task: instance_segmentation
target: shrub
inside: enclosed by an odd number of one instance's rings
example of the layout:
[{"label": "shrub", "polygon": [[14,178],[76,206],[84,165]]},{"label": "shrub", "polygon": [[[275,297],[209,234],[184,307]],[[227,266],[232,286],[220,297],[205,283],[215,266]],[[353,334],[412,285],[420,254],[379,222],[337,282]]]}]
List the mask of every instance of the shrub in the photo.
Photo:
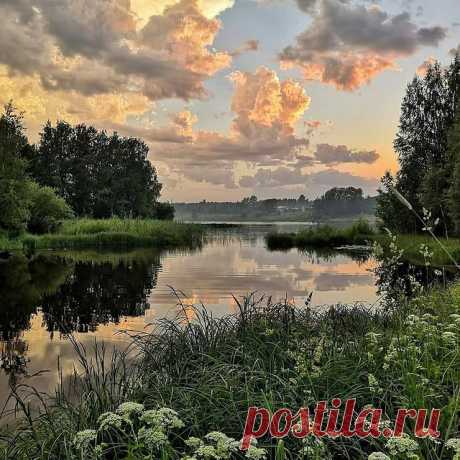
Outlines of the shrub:
[{"label": "shrub", "polygon": [[31,182],[29,186],[30,204],[28,226],[28,230],[32,233],[40,234],[54,232],[59,226],[62,220],[73,216],[73,212],[63,198],[59,197],[52,188],[39,186],[36,182]]},{"label": "shrub", "polygon": [[158,219],[159,220],[173,220],[175,215],[175,209],[173,205],[169,203],[156,203],[154,213],[154,218]]}]

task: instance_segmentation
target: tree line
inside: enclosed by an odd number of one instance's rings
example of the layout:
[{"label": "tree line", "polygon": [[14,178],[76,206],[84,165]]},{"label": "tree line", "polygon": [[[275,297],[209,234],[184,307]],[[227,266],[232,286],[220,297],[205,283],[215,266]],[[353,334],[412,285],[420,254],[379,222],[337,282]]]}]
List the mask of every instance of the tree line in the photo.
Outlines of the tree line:
[{"label": "tree line", "polygon": [[[418,218],[416,214],[428,221],[438,235],[460,234],[460,57],[458,53],[446,69],[437,62],[429,66],[424,77],[415,76],[408,86],[402,102],[399,129],[394,142],[394,148],[398,156],[400,170],[394,177],[388,171],[382,179],[383,188],[379,191],[377,214],[383,225],[391,230],[403,233],[422,231],[426,225]],[[395,189],[408,201],[413,210],[394,193]]]},{"label": "tree line", "polygon": [[25,134],[22,115],[18,113],[10,102],[0,118],[0,230],[11,232],[20,232],[26,229],[37,234],[55,230],[61,220],[72,216],[81,217],[106,218],[114,216],[120,217],[173,219],[175,209],[167,203],[158,203],[162,187],[156,171],[148,159],[149,147],[142,141],[135,138],[120,137],[117,133],[109,135],[105,132],[83,124],[73,126],[61,120],[54,126],[49,122],[44,126],[37,145],[30,144]]}]

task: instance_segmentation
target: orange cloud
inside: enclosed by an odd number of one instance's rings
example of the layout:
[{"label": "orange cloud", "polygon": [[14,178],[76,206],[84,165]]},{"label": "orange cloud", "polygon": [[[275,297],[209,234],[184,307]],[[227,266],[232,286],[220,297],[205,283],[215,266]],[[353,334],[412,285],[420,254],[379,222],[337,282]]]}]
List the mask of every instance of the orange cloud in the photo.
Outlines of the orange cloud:
[{"label": "orange cloud", "polygon": [[310,98],[306,94],[304,89],[299,83],[292,80],[287,80],[281,83],[275,72],[265,67],[259,67],[254,74],[246,72],[235,72],[230,76],[235,85],[235,90],[231,107],[236,114],[233,126],[234,132],[245,137],[253,137],[256,133],[264,128],[271,128],[281,135],[288,135],[293,133],[295,124],[303,115],[310,105]]},{"label": "orange cloud", "polygon": [[340,55],[336,53],[332,53],[323,55],[319,62],[304,62],[301,60],[291,60],[287,59],[281,61],[281,68],[286,69],[296,67],[300,68],[306,80],[315,80],[334,85],[338,90],[353,91],[368,83],[377,75],[386,70],[396,70],[398,67],[392,59],[387,58],[369,53],[363,54],[352,53]]},{"label": "orange cloud", "polygon": [[295,44],[287,47],[280,54],[281,65],[285,68],[299,67],[306,80],[316,80],[333,85],[340,90],[353,91],[369,82],[377,75],[386,70],[397,69],[397,59],[412,55],[424,46],[436,46],[447,37],[447,29],[439,26],[429,27],[420,27],[412,21],[409,12],[391,16],[377,5],[367,6],[339,0],[322,0],[319,11],[310,9],[314,2],[298,0],[299,6],[313,14],[313,20],[306,31],[297,36]]},{"label": "orange cloud", "polygon": [[141,32],[141,37],[143,45],[155,50],[166,52],[170,58],[184,66],[191,71],[209,76],[230,65],[233,57],[228,53],[222,52],[210,51],[208,47],[213,43],[216,35],[221,27],[221,22],[217,19],[208,19],[200,9],[197,0],[183,0],[172,6],[167,7],[161,15],[152,16]]},{"label": "orange cloud", "polygon": [[430,56],[418,67],[416,71],[417,75],[421,77],[425,77],[429,68],[437,62],[436,58]]}]

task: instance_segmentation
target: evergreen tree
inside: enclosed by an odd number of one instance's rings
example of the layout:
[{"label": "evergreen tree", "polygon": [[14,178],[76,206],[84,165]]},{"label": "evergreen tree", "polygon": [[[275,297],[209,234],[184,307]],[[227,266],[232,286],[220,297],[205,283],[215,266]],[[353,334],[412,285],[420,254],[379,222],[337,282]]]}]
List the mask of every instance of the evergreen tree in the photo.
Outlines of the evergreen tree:
[{"label": "evergreen tree", "polygon": [[[385,176],[381,182],[395,186],[421,215],[423,207],[429,210],[434,220],[439,219],[442,225],[435,229],[438,233],[448,233],[452,228],[452,220],[449,212],[450,204],[449,190],[453,179],[452,174],[455,168],[448,146],[448,136],[454,121],[460,87],[460,59],[457,55],[449,68],[445,71],[438,62],[430,66],[424,78],[416,76],[409,85],[402,103],[399,129],[394,143],[394,147],[399,159],[400,169],[395,179]],[[391,197],[382,196],[389,190],[380,191],[381,196],[378,201],[378,214],[385,226],[401,232],[419,231],[422,225],[410,211]],[[399,217],[396,221],[393,217],[394,213]]]}]

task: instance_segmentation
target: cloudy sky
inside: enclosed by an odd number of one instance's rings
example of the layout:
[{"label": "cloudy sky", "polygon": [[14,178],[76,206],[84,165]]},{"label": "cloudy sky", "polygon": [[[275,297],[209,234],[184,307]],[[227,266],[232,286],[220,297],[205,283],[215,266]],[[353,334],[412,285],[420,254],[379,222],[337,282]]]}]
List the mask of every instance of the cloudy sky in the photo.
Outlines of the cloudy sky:
[{"label": "cloudy sky", "polygon": [[176,201],[235,200],[254,193],[262,198],[298,196],[301,192],[312,198],[334,185],[359,185],[369,193],[374,192],[384,171],[398,169],[392,143],[397,126],[401,99],[407,83],[434,58],[447,65],[460,42],[460,9],[456,0],[251,0],[0,0],[0,104],[11,100],[25,115],[29,137],[36,142],[43,122],[61,119],[74,123],[88,123],[107,130],[143,138],[150,146],[150,157],[165,185],[163,198]]}]

